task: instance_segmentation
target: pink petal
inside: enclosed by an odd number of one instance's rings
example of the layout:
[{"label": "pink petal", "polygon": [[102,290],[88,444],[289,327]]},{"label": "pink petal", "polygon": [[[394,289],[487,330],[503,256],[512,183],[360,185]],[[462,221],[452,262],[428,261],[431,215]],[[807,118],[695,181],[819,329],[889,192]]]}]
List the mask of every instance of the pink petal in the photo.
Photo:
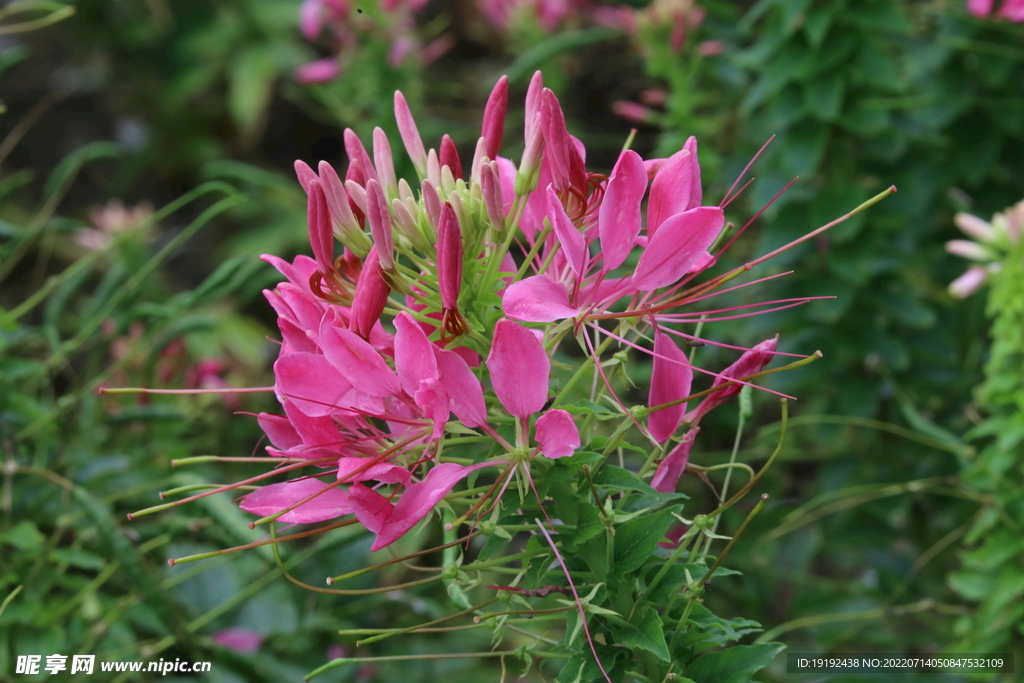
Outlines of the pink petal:
[{"label": "pink petal", "polygon": [[341,70],[337,57],[332,56],[326,58],[302,65],[296,71],[295,77],[299,83],[308,84],[327,82],[335,79],[340,74]]},{"label": "pink petal", "polygon": [[450,409],[467,427],[475,428],[486,424],[487,411],[481,384],[465,360],[456,352],[433,347],[439,373],[438,383],[447,395]]},{"label": "pink petal", "polygon": [[378,535],[386,523],[394,513],[395,507],[384,496],[360,483],[354,483],[348,490],[350,502],[357,519],[366,529]]},{"label": "pink petal", "polygon": [[535,424],[536,438],[542,454],[547,457],[553,459],[572,455],[581,443],[579,432],[570,414],[566,411],[558,409],[550,410],[538,419]]},{"label": "pink petal", "polygon": [[[732,379],[744,377],[760,372],[772,359],[778,344],[778,335],[770,339],[763,341],[744,353],[737,361],[725,369],[713,382],[712,387],[716,387]],[[696,424],[704,414],[738,394],[742,390],[743,384],[733,384],[708,395],[695,409],[685,416],[685,420],[692,424]]]},{"label": "pink petal", "polygon": [[434,353],[435,345],[431,343],[419,324],[406,312],[401,312],[395,318],[394,322],[396,330],[395,339],[395,367],[403,388],[407,394],[413,397],[424,380],[437,380],[440,375]]},{"label": "pink petal", "polygon": [[668,158],[658,171],[652,183],[648,211],[647,231],[649,238],[653,238],[661,225],[670,217],[685,212],[691,208],[692,181],[695,171],[692,154],[688,150],[684,149]]},{"label": "pink petal", "polygon": [[377,351],[368,342],[349,330],[338,326],[337,322],[329,315],[325,315],[320,330],[321,346],[328,361],[351,385],[372,396],[396,396],[402,388],[397,377]]},{"label": "pink petal", "polygon": [[502,301],[502,307],[506,317],[531,322],[551,322],[579,315],[579,310],[570,306],[568,291],[565,285],[546,274],[542,274],[521,280],[506,288]]},{"label": "pink petal", "polygon": [[663,493],[674,493],[681,475],[685,472],[693,444],[701,428],[695,427],[687,433],[683,441],[678,445],[660,462],[651,482],[652,488]]},{"label": "pink petal", "polygon": [[548,185],[546,189],[546,215],[551,221],[554,232],[561,246],[567,260],[574,273],[578,276],[585,271],[587,255],[586,239],[572,222],[552,186]]},{"label": "pink petal", "polygon": [[[687,357],[667,334],[655,332],[654,357],[648,405],[655,406],[684,398],[690,394],[693,372]],[[686,403],[649,413],[648,428],[653,438],[659,443],[667,441],[679,428],[686,410]]]},{"label": "pink petal", "polygon": [[286,450],[303,444],[302,440],[287,417],[265,413],[260,413],[257,417],[259,425],[268,437],[271,443],[280,449]]},{"label": "pink petal", "polygon": [[287,418],[293,428],[301,439],[303,445],[307,447],[328,446],[339,449],[343,440],[337,425],[331,417],[325,416],[309,416],[304,413],[292,402],[286,402],[284,407]]},{"label": "pink petal", "polygon": [[299,9],[299,24],[300,30],[304,38],[311,41],[318,38],[323,29],[322,9],[320,0],[304,0]]},{"label": "pink petal", "polygon": [[363,457],[343,457],[338,460],[337,481],[344,482],[378,481],[382,483],[397,484],[406,484],[410,477],[409,471],[402,467],[386,462],[378,462],[366,467],[369,460]]},{"label": "pink petal", "polygon": [[275,388],[282,402],[292,401],[298,409],[309,416],[315,417],[329,415],[338,411],[345,396],[352,388],[342,375],[322,355],[310,353],[291,353],[278,358],[274,365],[276,383]]},{"label": "pink petal", "polygon": [[239,628],[230,628],[214,633],[210,638],[219,645],[243,654],[252,654],[258,651],[266,636],[255,631]]},{"label": "pink petal", "polygon": [[274,267],[285,276],[288,281],[295,285],[308,291],[309,287],[309,280],[313,273],[317,271],[317,266],[315,261],[307,256],[301,255],[297,256],[291,264],[275,255],[263,254],[260,258]]},{"label": "pink petal", "polygon": [[967,0],[967,8],[969,12],[978,17],[982,18],[986,17],[991,13],[993,6],[993,0]]},{"label": "pink petal", "polygon": [[720,207],[699,207],[670,217],[663,223],[646,248],[639,261],[633,281],[635,288],[646,291],[673,284],[692,269],[695,263],[702,259],[702,255],[716,240],[724,225],[724,213]]},{"label": "pink petal", "polygon": [[610,176],[599,212],[598,224],[605,270],[612,270],[624,262],[632,249],[641,227],[641,203],[647,188],[647,176],[641,156],[632,150],[626,150],[620,156]]},{"label": "pink petal", "polygon": [[550,362],[541,342],[530,330],[509,319],[501,319],[496,324],[491,350],[486,362],[497,397],[510,414],[517,417],[526,417],[541,410],[547,399]]},{"label": "pink petal", "polygon": [[239,506],[242,510],[264,517],[277,513],[314,494],[320,495],[277,518],[279,521],[293,523],[312,523],[329,520],[351,513],[352,509],[346,492],[316,479],[304,479],[265,486],[247,495],[240,501]]},{"label": "pink petal", "polygon": [[377,536],[371,548],[371,553],[389,545],[410,530],[432,510],[443,497],[449,493],[456,484],[475,470],[495,464],[490,461],[470,466],[464,466],[453,463],[444,463],[434,466],[423,480],[407,488]]}]

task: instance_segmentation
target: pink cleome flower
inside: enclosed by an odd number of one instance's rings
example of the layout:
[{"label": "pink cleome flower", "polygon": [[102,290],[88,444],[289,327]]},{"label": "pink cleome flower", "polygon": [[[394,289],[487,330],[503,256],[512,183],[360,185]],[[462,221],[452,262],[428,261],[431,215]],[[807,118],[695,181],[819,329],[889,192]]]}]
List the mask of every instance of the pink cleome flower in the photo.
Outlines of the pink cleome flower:
[{"label": "pink cleome flower", "polygon": [[[296,163],[297,176],[308,196],[308,225],[313,257],[299,256],[292,262],[264,255],[286,280],[265,295],[277,314],[281,338],[274,389],[284,413],[258,415],[279,467],[244,484],[282,473],[296,478],[260,487],[242,499],[240,508],[268,520],[305,524],[351,516],[376,536],[372,550],[387,546],[419,524],[464,477],[481,470],[501,468],[505,486],[520,468],[528,477],[530,460],[571,456],[582,443],[573,414],[550,393],[552,355],[565,339],[580,339],[612,396],[619,400],[601,365],[600,337],[639,349],[655,357],[648,406],[622,410],[665,453],[651,480],[658,490],[672,491],[685,469],[701,417],[733,396],[777,354],[777,337],[758,344],[721,373],[693,367],[673,337],[691,340],[680,325],[755,315],[757,306],[710,309],[694,305],[707,300],[720,285],[768,257],[700,284],[689,284],[718,261],[712,250],[725,229],[724,207],[704,205],[695,138],[668,159],[644,160],[630,149],[621,154],[609,178],[586,170],[584,145],[568,133],[559,102],[536,73],[526,97],[526,150],[518,165],[500,155],[507,101],[507,78],[500,79],[490,96],[473,162],[464,168],[449,139],[427,151],[403,96],[396,92],[395,111],[401,138],[419,177],[420,192],[395,177],[390,143],[381,129],[374,131],[372,155],[350,130],[343,137],[350,162],[343,179],[327,164]],[[469,463],[447,460],[445,439],[468,430],[491,437],[501,453]],[[686,412],[694,371],[715,377],[710,394]],[[515,444],[495,430],[496,420],[516,424]],[[778,303],[785,307],[808,302],[809,298]],[[342,254],[336,257],[335,238],[342,239]]]}]

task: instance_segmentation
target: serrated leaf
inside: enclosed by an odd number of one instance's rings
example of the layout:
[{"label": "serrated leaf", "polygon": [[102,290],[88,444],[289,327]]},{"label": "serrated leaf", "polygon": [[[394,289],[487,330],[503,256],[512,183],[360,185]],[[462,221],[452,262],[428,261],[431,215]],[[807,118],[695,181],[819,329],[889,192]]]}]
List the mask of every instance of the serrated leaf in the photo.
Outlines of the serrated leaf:
[{"label": "serrated leaf", "polygon": [[769,664],[786,648],[783,643],[768,643],[757,645],[737,645],[721,651],[703,655],[687,666],[685,673],[697,683],[750,683],[751,676]]}]

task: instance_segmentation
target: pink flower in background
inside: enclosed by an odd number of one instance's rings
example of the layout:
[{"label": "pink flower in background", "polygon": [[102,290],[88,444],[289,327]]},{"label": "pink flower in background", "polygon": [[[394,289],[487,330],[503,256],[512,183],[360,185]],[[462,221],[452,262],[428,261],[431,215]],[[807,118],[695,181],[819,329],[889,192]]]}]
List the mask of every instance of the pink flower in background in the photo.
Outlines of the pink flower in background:
[{"label": "pink flower in background", "polygon": [[345,70],[357,67],[365,45],[370,41],[382,41],[388,46],[387,59],[389,66],[396,68],[413,59],[425,64],[437,59],[455,43],[451,36],[443,35],[425,45],[421,42],[414,15],[423,8],[426,0],[381,0],[379,7],[355,7],[347,0],[305,0],[299,8],[299,27],[304,39],[330,49],[331,56],[302,65],[296,70],[296,79],[303,84],[323,83],[334,80]]},{"label": "pink flower in background", "polygon": [[243,654],[252,654],[258,651],[265,638],[263,634],[248,629],[238,628],[229,628],[215,633],[211,636],[212,640],[219,645]]},{"label": "pink flower in background", "polygon": [[[1003,0],[995,14],[997,18],[1005,19],[1014,22],[1024,22],[1024,0]],[[992,15],[994,4],[994,0],[967,0],[967,8],[970,13],[980,18],[986,18]]]}]

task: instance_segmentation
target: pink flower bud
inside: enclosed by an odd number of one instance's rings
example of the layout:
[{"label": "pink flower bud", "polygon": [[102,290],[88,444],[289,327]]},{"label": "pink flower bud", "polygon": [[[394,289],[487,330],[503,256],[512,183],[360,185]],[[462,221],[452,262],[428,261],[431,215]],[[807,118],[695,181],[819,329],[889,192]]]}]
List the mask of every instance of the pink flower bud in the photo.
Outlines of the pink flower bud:
[{"label": "pink flower bud", "polygon": [[700,430],[699,426],[695,427],[686,434],[683,441],[677,446],[660,462],[651,482],[651,487],[660,492],[669,493],[675,492],[679,479],[686,469],[694,441]]},{"label": "pink flower bud", "polygon": [[348,194],[343,183],[337,173],[331,165],[325,161],[320,161],[318,168],[320,175],[320,182],[324,192],[334,226],[335,233],[344,244],[360,257],[365,257],[370,247],[370,243],[352,210]]},{"label": "pink flower bud", "polygon": [[351,310],[350,329],[364,339],[368,339],[371,331],[383,312],[388,300],[390,289],[384,278],[377,252],[376,244],[370,250],[364,262],[357,282]]},{"label": "pink flower bud", "polygon": [[506,219],[501,187],[498,176],[498,171],[496,161],[489,164],[482,164],[480,171],[480,180],[483,199],[489,220],[497,231],[504,232]]},{"label": "pink flower bud", "polygon": [[440,150],[440,163],[442,168],[446,167],[450,168],[452,174],[455,179],[459,179],[463,178],[462,168],[457,149],[449,135],[443,134]]},{"label": "pink flower bud", "polygon": [[356,134],[350,129],[345,129],[343,136],[344,145],[349,159],[349,165],[345,176],[346,181],[351,180],[365,187],[367,181],[371,178],[375,179],[376,175],[368,153]]},{"label": "pink flower bud", "polygon": [[655,112],[645,106],[634,102],[622,100],[617,100],[612,103],[612,111],[617,115],[633,123],[647,124],[651,123],[655,118]]},{"label": "pink flower bud", "polygon": [[431,148],[427,154],[426,177],[436,187],[441,187],[441,168],[436,151]]},{"label": "pink flower bud", "polygon": [[481,136],[486,139],[486,156],[492,160],[497,159],[502,143],[508,99],[508,77],[504,74],[495,85],[488,99],[484,112]]},{"label": "pink flower bud", "polygon": [[443,309],[458,310],[458,299],[461,287],[463,254],[462,235],[457,216],[455,211],[450,202],[445,202],[442,207],[440,217],[437,242],[437,258],[438,282]]},{"label": "pink flower bud", "polygon": [[544,89],[542,73],[538,70],[534,74],[528,87],[525,102],[525,137],[528,147],[534,134],[539,128],[539,121],[536,117],[541,114],[541,95]]},{"label": "pink flower bud", "polygon": [[423,180],[421,185],[422,189],[422,194],[427,215],[430,223],[433,228],[437,230],[439,223],[441,212],[441,201],[435,185],[429,180]]},{"label": "pink flower bud", "polygon": [[478,138],[473,158],[470,178],[471,182],[479,182],[480,178],[480,168],[483,163],[490,160],[486,155],[486,140],[482,137]]},{"label": "pink flower bud", "polygon": [[311,182],[317,180],[318,176],[309,166],[306,162],[297,159],[294,163],[294,169],[298,180],[304,192],[308,195]]},{"label": "pink flower bud", "polygon": [[426,177],[427,171],[427,156],[421,138],[405,97],[400,91],[396,91],[394,98],[395,115],[399,131],[405,147],[420,178]]},{"label": "pink flower bud", "polygon": [[334,248],[334,239],[328,206],[324,192],[318,180],[311,180],[309,187],[309,192],[307,204],[307,216],[309,236],[311,245],[319,272],[324,275],[333,274]]},{"label": "pink flower bud", "polygon": [[[778,335],[758,344],[746,352],[734,363],[720,373],[711,386],[716,387],[732,380],[758,373],[771,361],[778,344]],[[692,411],[685,416],[684,420],[692,424],[696,424],[704,414],[738,394],[744,385],[735,383],[710,394]]]},{"label": "pink flower bud", "polygon": [[363,186],[352,180],[345,180],[345,187],[349,197],[351,206],[354,206],[354,210],[358,210],[365,216],[367,213],[367,193]]},{"label": "pink flower bud", "polygon": [[394,270],[394,245],[390,211],[383,191],[379,183],[371,178],[367,185],[367,217],[370,227],[370,232],[376,247],[381,267],[386,271],[390,272]]},{"label": "pink flower bud", "polygon": [[398,196],[398,187],[394,168],[391,148],[386,135],[382,129],[378,127],[373,132],[374,163],[378,178],[386,197],[389,201]]}]

